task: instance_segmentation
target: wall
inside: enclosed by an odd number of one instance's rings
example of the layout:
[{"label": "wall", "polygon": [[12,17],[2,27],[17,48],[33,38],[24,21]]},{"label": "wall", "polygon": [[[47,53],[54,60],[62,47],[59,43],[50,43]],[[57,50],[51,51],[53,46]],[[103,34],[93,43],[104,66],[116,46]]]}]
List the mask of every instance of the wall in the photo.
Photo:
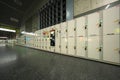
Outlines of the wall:
[{"label": "wall", "polygon": [[38,14],[36,14],[32,16],[32,32],[34,32],[39,29],[39,19]]},{"label": "wall", "polygon": [[80,14],[88,11],[102,6],[113,2],[117,1],[119,0],[74,0],[74,16],[76,16]]}]

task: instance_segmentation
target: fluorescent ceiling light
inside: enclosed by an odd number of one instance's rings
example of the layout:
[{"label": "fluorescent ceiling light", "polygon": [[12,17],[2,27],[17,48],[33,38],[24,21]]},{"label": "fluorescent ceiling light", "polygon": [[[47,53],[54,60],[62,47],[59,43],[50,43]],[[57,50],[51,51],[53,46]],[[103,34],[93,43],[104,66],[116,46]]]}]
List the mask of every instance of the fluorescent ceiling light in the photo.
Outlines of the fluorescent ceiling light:
[{"label": "fluorescent ceiling light", "polygon": [[31,33],[23,31],[20,33],[28,35],[37,35],[35,33]]},{"label": "fluorescent ceiling light", "polygon": [[14,32],[15,34],[16,30],[7,29],[3,28],[0,28],[1,31],[13,32]]},{"label": "fluorescent ceiling light", "polygon": [[7,37],[0,37],[1,38],[5,39],[3,38],[9,38]]},{"label": "fluorescent ceiling light", "polygon": [[19,20],[18,19],[11,17],[10,20],[14,22],[17,22],[18,24]]},{"label": "fluorescent ceiling light", "polygon": [[110,6],[110,4],[108,4],[105,9],[108,9]]}]

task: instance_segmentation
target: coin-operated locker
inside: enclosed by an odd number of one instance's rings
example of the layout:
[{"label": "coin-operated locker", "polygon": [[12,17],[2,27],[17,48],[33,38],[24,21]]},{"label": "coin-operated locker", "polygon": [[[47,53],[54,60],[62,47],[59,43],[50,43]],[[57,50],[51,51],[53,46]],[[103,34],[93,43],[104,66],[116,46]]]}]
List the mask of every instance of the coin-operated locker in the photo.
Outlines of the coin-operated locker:
[{"label": "coin-operated locker", "polygon": [[68,54],[71,55],[75,55],[76,46],[75,45],[75,33],[76,29],[75,24],[75,20],[70,20],[72,21],[68,21],[68,46],[67,44],[68,48]]},{"label": "coin-operated locker", "polygon": [[46,50],[46,29],[44,27],[43,34],[43,40],[44,46],[44,50]]},{"label": "coin-operated locker", "polygon": [[67,24],[68,23],[65,22],[61,23],[61,47],[60,45],[61,49],[61,53],[63,54],[67,54],[67,40],[68,42],[67,37],[67,31],[68,33],[67,28]]},{"label": "coin-operated locker", "polygon": [[41,36],[42,34],[40,29],[39,32],[39,37],[40,37],[39,41],[40,45],[39,44],[41,50],[41,43],[42,45],[41,40],[42,39]]},{"label": "coin-operated locker", "polygon": [[58,25],[55,25],[55,52],[61,53],[60,52],[60,24],[56,24]]},{"label": "coin-operated locker", "polygon": [[46,29],[46,50],[49,51],[50,51],[50,31],[49,27],[47,28]]},{"label": "coin-operated locker", "polygon": [[88,57],[94,59],[100,59],[101,48],[100,45],[100,36],[102,33],[101,34],[102,24],[100,20],[100,13],[98,12],[94,12],[96,13],[89,14],[88,17],[88,29],[87,27],[88,31]]},{"label": "coin-operated locker", "polygon": [[50,50],[51,52],[55,52],[55,29],[53,25],[50,29]]},{"label": "coin-operated locker", "polygon": [[86,18],[84,15],[83,17],[77,18],[76,21],[76,55],[79,56],[86,57],[86,45],[85,44],[87,39],[85,38],[87,38],[86,35]]},{"label": "coin-operated locker", "polygon": [[41,50],[43,50],[44,44],[43,33],[43,29],[41,29]]},{"label": "coin-operated locker", "polygon": [[44,35],[45,29],[42,29],[42,50],[45,50],[45,33]]},{"label": "coin-operated locker", "polygon": [[115,6],[111,8],[107,9],[103,11],[103,60],[117,63],[120,63],[120,5],[116,5],[118,6]]},{"label": "coin-operated locker", "polygon": [[39,49],[41,49],[41,30],[39,30],[39,35],[37,34],[35,35],[39,36]]}]

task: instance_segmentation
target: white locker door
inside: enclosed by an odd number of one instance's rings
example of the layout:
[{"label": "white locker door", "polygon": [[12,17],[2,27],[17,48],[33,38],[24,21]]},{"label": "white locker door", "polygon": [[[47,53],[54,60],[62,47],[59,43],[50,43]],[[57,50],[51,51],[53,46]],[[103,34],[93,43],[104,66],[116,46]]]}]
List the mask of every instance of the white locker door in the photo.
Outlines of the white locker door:
[{"label": "white locker door", "polygon": [[60,46],[59,48],[60,44],[60,24],[57,24],[55,27],[55,44],[56,42],[55,47],[55,52],[61,53],[60,52]]},{"label": "white locker door", "polygon": [[120,36],[118,35],[106,35],[108,36],[104,36],[103,40],[104,38],[103,43],[103,59],[106,61],[115,62],[116,63],[120,63]]},{"label": "white locker door", "polygon": [[119,14],[120,10],[119,6],[115,6],[115,7],[110,8],[103,11],[103,35],[115,34],[119,34],[119,26],[120,16],[120,12]]},{"label": "white locker door", "polygon": [[85,36],[85,17],[79,17],[81,18],[77,18],[76,21],[76,35],[77,37],[81,37]]},{"label": "white locker door", "polygon": [[66,49],[67,43],[67,30],[66,32],[67,28],[67,23],[65,22],[63,23],[61,23],[61,53],[63,54],[67,54],[67,47]]},{"label": "white locker door", "polygon": [[86,53],[85,48],[85,37],[86,33],[85,35],[86,31],[85,26],[86,22],[86,18],[83,16],[84,17],[77,18],[76,21],[76,38],[77,36],[76,40],[77,38],[76,43],[76,48],[77,52],[76,50],[76,55],[79,56],[85,57]]},{"label": "white locker door", "polygon": [[94,12],[96,13],[93,13],[89,15],[88,16],[88,36],[95,36],[99,35],[99,29],[100,31],[99,26],[99,12]]},{"label": "white locker door", "polygon": [[72,21],[68,21],[68,54],[73,55],[75,55],[75,47],[74,49],[75,45],[75,20],[70,20]]},{"label": "white locker door", "polygon": [[[55,46],[50,46],[50,50],[51,52],[55,52]],[[51,30],[55,30],[55,26],[51,26],[50,29]]]},{"label": "white locker door", "polygon": [[77,42],[76,46],[77,52],[76,50],[76,55],[79,56],[85,57],[86,56],[85,45],[85,37],[77,37]]},{"label": "white locker door", "polygon": [[99,47],[100,49],[99,44],[99,36],[92,36],[94,37],[89,37],[88,40],[88,57],[94,59],[100,59],[100,56]]},{"label": "white locker door", "polygon": [[46,31],[47,31],[47,50],[50,51],[50,27],[48,27]]}]

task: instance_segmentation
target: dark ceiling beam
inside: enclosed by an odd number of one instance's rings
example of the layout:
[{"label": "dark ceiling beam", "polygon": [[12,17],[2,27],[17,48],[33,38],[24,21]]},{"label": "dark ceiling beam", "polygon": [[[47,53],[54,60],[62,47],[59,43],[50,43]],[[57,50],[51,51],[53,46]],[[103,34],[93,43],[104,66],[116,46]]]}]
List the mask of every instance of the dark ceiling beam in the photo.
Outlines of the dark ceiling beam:
[{"label": "dark ceiling beam", "polygon": [[19,10],[12,6],[2,1],[0,1],[1,4],[3,4],[12,9],[15,11],[20,12],[18,13],[24,14],[24,12],[20,10]]}]

